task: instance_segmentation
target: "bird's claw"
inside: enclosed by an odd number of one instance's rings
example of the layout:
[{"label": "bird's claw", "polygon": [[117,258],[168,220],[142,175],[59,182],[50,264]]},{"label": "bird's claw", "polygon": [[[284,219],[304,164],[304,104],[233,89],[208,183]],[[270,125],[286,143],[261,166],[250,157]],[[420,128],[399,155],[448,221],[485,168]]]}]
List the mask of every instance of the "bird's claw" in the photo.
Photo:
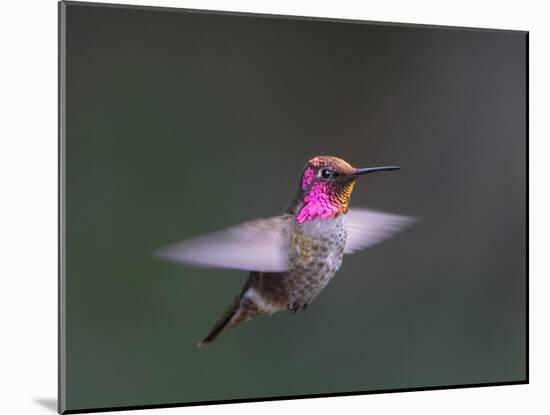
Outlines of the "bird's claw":
[{"label": "bird's claw", "polygon": [[301,307],[302,306],[297,303],[295,303],[291,305],[289,304],[287,307],[287,309],[295,314]]},{"label": "bird's claw", "polygon": [[302,305],[297,303],[293,303],[291,306],[290,303],[287,307],[288,310],[294,313],[301,309],[304,310],[308,307],[308,303],[306,303]]}]

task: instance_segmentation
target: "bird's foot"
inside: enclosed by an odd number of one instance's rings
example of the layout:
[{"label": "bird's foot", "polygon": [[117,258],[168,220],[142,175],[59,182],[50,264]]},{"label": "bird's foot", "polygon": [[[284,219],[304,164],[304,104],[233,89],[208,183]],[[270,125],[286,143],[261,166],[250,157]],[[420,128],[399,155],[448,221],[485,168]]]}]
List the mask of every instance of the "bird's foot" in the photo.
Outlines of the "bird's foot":
[{"label": "bird's foot", "polygon": [[308,303],[302,304],[296,302],[291,305],[289,304],[287,307],[288,310],[294,313],[301,309],[303,310],[307,309],[308,305]]},{"label": "bird's foot", "polygon": [[302,307],[301,305],[297,303],[293,303],[292,305],[287,305],[287,309],[292,312],[295,313]]}]

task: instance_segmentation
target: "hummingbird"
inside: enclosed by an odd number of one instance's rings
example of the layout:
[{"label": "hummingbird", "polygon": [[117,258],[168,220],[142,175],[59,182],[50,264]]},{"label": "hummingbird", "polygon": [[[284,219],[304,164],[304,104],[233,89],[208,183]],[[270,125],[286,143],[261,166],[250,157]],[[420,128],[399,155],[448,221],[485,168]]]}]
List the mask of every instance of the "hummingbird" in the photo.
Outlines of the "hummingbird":
[{"label": "hummingbird", "polygon": [[246,270],[250,273],[240,292],[223,315],[199,344],[203,346],[212,342],[226,330],[260,315],[287,310],[295,313],[300,309],[305,310],[327,285],[341,266],[344,254],[350,254],[378,243],[392,236],[416,220],[412,217],[387,213],[365,208],[349,208],[353,188],[358,178],[371,173],[398,170],[398,166],[356,168],[340,158],[332,156],[318,156],[309,160],[302,171],[296,196],[281,214],[274,217],[252,220],[226,229],[190,239],[161,249],[156,254],[166,259],[199,266]]}]

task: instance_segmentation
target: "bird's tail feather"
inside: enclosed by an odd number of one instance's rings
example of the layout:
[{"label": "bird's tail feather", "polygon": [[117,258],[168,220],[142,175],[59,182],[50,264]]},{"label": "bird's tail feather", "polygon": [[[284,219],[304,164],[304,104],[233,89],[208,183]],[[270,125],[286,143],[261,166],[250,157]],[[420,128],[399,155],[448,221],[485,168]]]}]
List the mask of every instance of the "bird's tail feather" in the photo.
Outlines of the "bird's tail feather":
[{"label": "bird's tail feather", "polygon": [[207,345],[216,339],[224,330],[228,328],[231,321],[237,312],[239,307],[240,299],[241,298],[237,298],[232,305],[228,308],[220,319],[216,323],[209,333],[198,345],[201,347]]},{"label": "bird's tail feather", "polygon": [[251,298],[242,295],[237,297],[231,306],[226,311],[214,326],[206,337],[199,343],[199,347],[206,346],[212,342],[227,329],[255,317],[263,312],[260,308]]}]

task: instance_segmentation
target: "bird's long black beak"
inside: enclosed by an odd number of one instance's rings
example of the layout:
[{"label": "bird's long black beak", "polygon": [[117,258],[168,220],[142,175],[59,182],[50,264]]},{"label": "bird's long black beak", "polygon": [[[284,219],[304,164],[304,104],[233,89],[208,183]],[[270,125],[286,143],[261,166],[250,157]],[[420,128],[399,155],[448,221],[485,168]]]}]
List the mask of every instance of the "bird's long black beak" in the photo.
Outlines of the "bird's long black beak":
[{"label": "bird's long black beak", "polygon": [[398,166],[382,166],[380,167],[360,168],[355,171],[354,175],[357,176],[375,172],[399,170],[401,168]]}]

